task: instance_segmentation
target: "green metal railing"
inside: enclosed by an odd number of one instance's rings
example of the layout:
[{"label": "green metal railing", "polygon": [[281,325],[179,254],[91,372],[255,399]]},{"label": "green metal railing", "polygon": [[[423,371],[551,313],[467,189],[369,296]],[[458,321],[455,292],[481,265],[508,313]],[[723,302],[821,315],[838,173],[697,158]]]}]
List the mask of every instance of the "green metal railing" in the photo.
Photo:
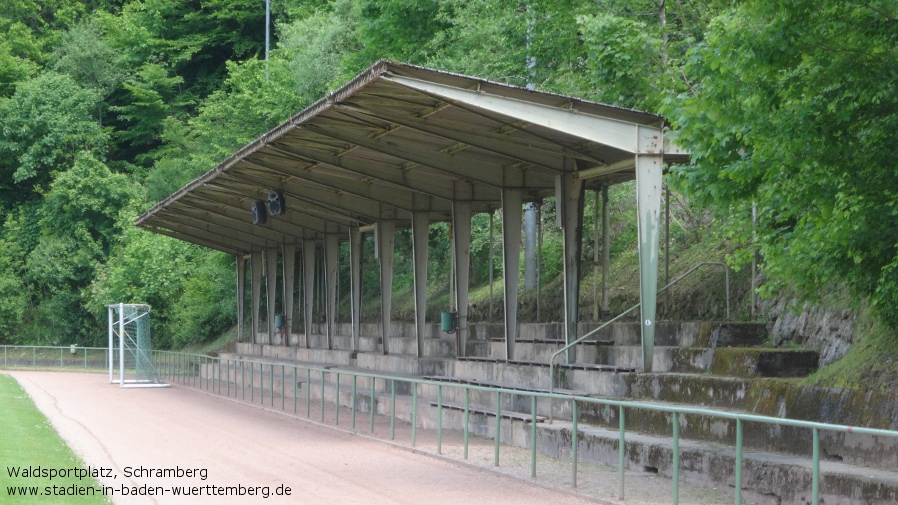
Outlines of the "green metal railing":
[{"label": "green metal railing", "polygon": [[[637,303],[598,327],[575,340],[567,344],[552,354],[549,361],[549,384],[550,393],[554,393],[555,379],[554,366],[555,360],[558,356],[566,351],[599,333],[600,331],[623,318],[627,315],[640,307],[642,303]],[[707,265],[718,265],[724,267],[726,277],[725,281],[726,293],[726,318],[729,319],[730,313],[730,290],[729,267],[723,262],[705,261],[697,264],[658,290],[657,294],[661,294],[700,268]],[[551,408],[550,410],[550,424],[552,421]]]},{"label": "green metal railing", "polygon": [[20,346],[0,345],[0,364],[5,367],[56,368],[62,368],[69,369],[73,368],[88,369],[104,369],[108,367],[108,348],[102,347],[56,346]]},{"label": "green metal railing", "polygon": [[[619,499],[624,500],[626,458],[625,449],[626,439],[625,420],[629,411],[656,411],[671,414],[672,458],[672,504],[679,503],[680,459],[679,415],[697,415],[735,421],[736,429],[734,467],[735,493],[734,504],[741,504],[744,423],[749,422],[812,429],[811,504],[820,504],[820,431],[826,431],[898,438],[898,431],[847,426],[688,407],[569,395],[403,377],[282,362],[223,358],[168,351],[154,351],[153,355],[157,369],[164,379],[172,383],[239,400],[246,401],[246,373],[249,368],[250,401],[274,408],[276,389],[273,382],[276,375],[280,377],[280,410],[287,411],[287,405],[298,417],[298,379],[305,379],[305,418],[311,418],[312,378],[320,381],[320,423],[325,421],[325,382],[330,377],[333,381],[334,398],[333,424],[340,427],[339,411],[348,404],[351,414],[351,430],[357,430],[356,417],[359,403],[358,378],[368,378],[371,384],[368,406],[369,416],[368,431],[374,434],[374,419],[379,406],[385,415],[390,415],[390,439],[395,439],[397,384],[408,383],[412,396],[412,406],[410,423],[412,448],[417,445],[419,386],[429,386],[436,389],[436,452],[442,453],[444,394],[444,388],[464,389],[463,457],[467,460],[470,428],[470,394],[475,391],[490,393],[495,396],[494,411],[490,414],[495,416],[494,466],[500,466],[501,399],[504,394],[530,398],[530,463],[531,477],[537,476],[537,406],[539,400],[571,402],[571,484],[576,488],[580,428],[578,416],[582,405],[596,405],[617,408],[619,422],[618,463]],[[22,358],[13,363],[3,361],[5,366],[22,367],[39,366],[40,358],[46,350],[54,354],[58,348],[42,348],[2,346],[5,355],[18,353],[32,356],[31,361]],[[351,397],[341,403],[339,387],[341,377],[352,377]],[[388,404],[381,404],[376,388],[377,381],[388,386],[390,399]],[[70,360],[59,360],[63,368],[83,368]],[[255,398],[254,378],[258,364],[259,398]],[[268,377],[268,399],[265,393],[266,368]],[[293,387],[284,388],[288,376]],[[240,389],[238,393],[238,370]]]}]

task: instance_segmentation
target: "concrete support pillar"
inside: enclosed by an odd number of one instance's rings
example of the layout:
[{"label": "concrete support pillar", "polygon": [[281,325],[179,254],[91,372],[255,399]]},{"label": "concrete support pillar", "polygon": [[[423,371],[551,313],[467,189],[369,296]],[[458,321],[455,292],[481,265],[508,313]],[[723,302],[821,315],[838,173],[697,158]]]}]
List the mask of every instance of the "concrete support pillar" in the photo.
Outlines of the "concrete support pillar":
[{"label": "concrete support pillar", "polygon": [[423,357],[423,347],[426,319],[427,297],[426,286],[428,271],[429,227],[429,216],[424,212],[412,214],[412,227],[414,270],[415,298],[416,344],[417,357]]},{"label": "concrete support pillar", "polygon": [[360,325],[361,303],[361,283],[362,279],[361,264],[363,237],[359,228],[350,228],[349,235],[350,263],[351,314],[352,340],[352,349],[359,352],[360,346]]},{"label": "concrete support pillar", "polygon": [[268,342],[271,346],[275,344],[275,335],[277,330],[275,326],[275,317],[276,307],[275,303],[277,283],[277,262],[278,250],[275,248],[269,248],[265,250],[266,272],[266,298],[268,337]]},{"label": "concrete support pillar", "polygon": [[325,277],[326,293],[326,326],[327,348],[332,350],[336,327],[337,280],[339,260],[339,237],[334,233],[326,235],[324,244],[325,254],[325,267],[326,273]]},{"label": "concrete support pillar", "polygon": [[303,277],[304,299],[304,319],[306,346],[307,348],[311,347],[312,319],[314,296],[315,262],[315,252],[316,246],[314,240],[307,239],[303,241]]},{"label": "concrete support pillar", "polygon": [[259,331],[259,317],[261,296],[262,260],[262,251],[251,252],[251,283],[252,327],[251,343],[256,343]]},{"label": "concrete support pillar", "polygon": [[284,344],[290,346],[290,337],[292,333],[294,308],[295,270],[295,261],[296,245],[284,245],[282,253],[283,257],[282,261],[283,265],[283,279],[284,293],[283,297],[284,303],[284,329],[285,339]]},{"label": "concrete support pillar", "polygon": [[661,155],[636,155],[636,181],[638,224],[638,246],[639,258],[642,343],[643,351],[643,372],[652,372],[655,327],[660,230],[661,195],[662,191],[662,167],[663,159]]},{"label": "concrete support pillar", "polygon": [[382,346],[383,354],[389,354],[389,340],[391,329],[391,305],[392,291],[393,261],[395,237],[395,221],[387,220],[376,223],[376,244],[377,258],[380,262],[380,279],[382,326]]},{"label": "concrete support pillar", "polygon": [[468,292],[470,272],[471,240],[471,226],[472,210],[470,202],[462,201],[454,201],[452,209],[453,246],[455,263],[456,279],[457,336],[457,356],[466,356],[466,351],[468,327],[467,323],[468,311]]},{"label": "concrete support pillar", "polygon": [[241,255],[236,255],[236,262],[237,290],[237,342],[244,342],[244,337],[245,305],[245,285],[246,265],[245,258]]},{"label": "concrete support pillar", "polygon": [[[520,247],[522,235],[522,195],[519,190],[502,189],[503,248],[504,305],[505,339],[506,359],[515,360],[515,343],[517,336],[517,321],[520,272]],[[535,238],[536,223],[534,219],[533,234]],[[535,263],[535,246],[534,248],[534,265]]]},{"label": "concrete support pillar", "polygon": [[[564,313],[564,326],[565,342],[570,343],[577,339],[577,326],[579,314],[579,289],[580,259],[582,248],[582,234],[584,199],[584,185],[582,180],[574,177],[574,171],[568,171],[556,177],[556,202],[558,213],[559,225],[562,229],[563,241]],[[566,354],[567,363],[576,363],[576,347],[571,347]],[[565,165],[573,162],[566,160]]]}]

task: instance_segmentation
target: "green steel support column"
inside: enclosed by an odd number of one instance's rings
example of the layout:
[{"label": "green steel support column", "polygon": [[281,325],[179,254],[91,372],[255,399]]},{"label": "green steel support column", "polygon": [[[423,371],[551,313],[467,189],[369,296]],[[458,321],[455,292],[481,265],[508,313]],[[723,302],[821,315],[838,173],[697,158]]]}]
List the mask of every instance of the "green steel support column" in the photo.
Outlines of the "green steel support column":
[{"label": "green steel support column", "polygon": [[517,338],[519,281],[520,281],[520,258],[522,227],[522,191],[515,189],[503,189],[501,194],[502,198],[502,204],[501,213],[502,217],[503,255],[503,270],[505,345],[505,357],[509,360],[515,359],[515,342]]},{"label": "green steel support column", "polygon": [[572,487],[577,488],[577,483],[578,452],[578,406],[576,400],[572,400],[572,479]]},{"label": "green steel support column", "polygon": [[464,444],[464,448],[463,453],[465,461],[468,459],[469,447],[469,411],[470,407],[469,403],[469,388],[465,387],[464,392],[464,424],[463,428]]},{"label": "green steel support column", "polygon": [[[566,156],[564,162],[565,172],[557,176],[555,185],[558,225],[562,231],[563,242],[564,334],[566,344],[570,344],[577,339],[577,325],[579,318],[580,266],[582,251],[582,238],[584,195],[585,187],[583,180],[575,177],[576,163]],[[567,363],[576,363],[576,345],[568,349],[565,354]]]},{"label": "green steel support column", "polygon": [[326,299],[325,303],[326,319],[326,331],[327,349],[333,349],[335,335],[337,298],[338,265],[338,261],[340,253],[339,248],[339,236],[335,233],[327,233],[324,240],[325,262],[325,287]]},{"label": "green steel support column", "polygon": [[437,396],[437,413],[438,417],[437,422],[437,454],[441,454],[442,430],[442,385],[438,385]]},{"label": "green steel support column", "polygon": [[619,493],[618,500],[624,501],[625,489],[624,480],[625,470],[625,414],[624,407],[622,404],[619,408],[619,486]]},{"label": "green steel support column", "polygon": [[452,246],[454,251],[455,269],[456,274],[455,281],[456,306],[457,314],[456,349],[456,356],[466,356],[467,352],[468,322],[468,301],[471,253],[472,205],[470,201],[454,201],[452,205]]},{"label": "green steel support column", "polygon": [[638,240],[640,283],[640,316],[642,335],[643,359],[642,372],[652,372],[653,360],[657,290],[660,231],[660,220],[662,181],[662,167],[663,157],[659,154],[637,154],[636,159],[636,180],[638,223]]},{"label": "green steel support column", "polygon": [[360,323],[361,301],[361,281],[362,277],[361,266],[362,234],[358,227],[352,227],[349,231],[350,269],[351,318],[352,346],[352,351],[358,351],[360,347]]},{"label": "green steel support column", "polygon": [[679,437],[679,416],[676,412],[672,414],[673,436],[672,458],[673,472],[672,480],[673,478],[672,505],[678,505],[679,501]]},{"label": "green steel support column", "polygon": [[536,478],[536,438],[537,434],[536,423],[536,406],[537,408],[536,396],[532,396],[531,399],[531,478]]},{"label": "green steel support column", "polygon": [[340,405],[339,401],[340,387],[340,376],[339,372],[336,373],[335,392],[335,425],[339,427],[339,415]]},{"label": "green steel support column", "polygon": [[376,223],[375,246],[377,253],[376,257],[380,263],[381,322],[382,346],[382,351],[384,355],[390,354],[389,345],[391,334],[391,317],[394,253],[396,222],[392,220],[383,220]]},{"label": "green steel support column", "polygon": [[316,248],[315,241],[310,239],[303,240],[302,254],[303,264],[303,288],[304,320],[305,348],[311,348],[312,319],[314,304],[314,289]]},{"label": "green steel support column", "polygon": [[297,368],[294,364],[292,367],[292,382],[293,404],[293,410],[294,416],[297,412]]},{"label": "green steel support column", "polygon": [[736,419],[736,450],[735,473],[735,505],[741,505],[742,477],[743,439],[743,425],[741,419]]},{"label": "green steel support column", "polygon": [[417,383],[412,383],[413,394],[412,417],[412,437],[411,444],[414,449],[416,446],[417,416],[418,406],[418,400]]},{"label": "green steel support column", "polygon": [[819,469],[820,457],[820,437],[818,428],[813,428],[812,468],[812,505],[819,505],[819,489],[820,473]]},{"label": "green steel support column", "polygon": [[268,344],[274,345],[275,341],[274,337],[276,332],[275,323],[275,317],[276,307],[275,307],[277,287],[276,282],[277,276],[278,250],[275,248],[267,248],[264,250],[265,262],[266,305],[267,319],[267,334]]},{"label": "green steel support column", "polygon": [[495,426],[494,449],[494,466],[499,467],[500,438],[501,432],[501,393],[496,390],[495,413]]},{"label": "green steel support column", "polygon": [[414,212],[412,216],[413,264],[415,302],[416,354],[419,358],[423,357],[423,350],[426,320],[426,304],[427,294],[426,285],[428,265],[429,221],[429,214],[422,212]]},{"label": "green steel support column", "polygon": [[391,379],[391,402],[390,435],[390,439],[393,440],[395,439],[395,416],[396,396],[396,392],[395,379]]},{"label": "green steel support column", "polygon": [[255,344],[257,340],[260,328],[260,315],[261,293],[262,261],[263,255],[261,251],[255,251],[250,254],[251,279],[251,312],[252,316],[251,335],[248,342]]},{"label": "green steel support column", "polygon": [[371,384],[369,414],[369,432],[374,434],[374,419],[376,408],[375,383],[375,378],[371,376]]}]

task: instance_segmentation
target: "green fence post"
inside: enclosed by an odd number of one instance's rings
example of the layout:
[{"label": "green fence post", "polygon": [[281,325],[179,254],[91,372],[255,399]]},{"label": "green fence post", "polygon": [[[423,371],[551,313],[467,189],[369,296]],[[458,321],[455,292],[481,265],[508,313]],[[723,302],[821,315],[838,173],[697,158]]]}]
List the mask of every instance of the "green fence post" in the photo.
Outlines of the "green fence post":
[{"label": "green fence post", "polygon": [[336,373],[335,396],[335,425],[339,427],[339,406],[340,408],[339,400],[340,380],[340,376],[339,372]]},{"label": "green fence post", "polygon": [[321,369],[320,376],[320,422],[324,423],[325,398],[325,371]]},{"label": "green fence post", "polygon": [[371,376],[371,391],[369,411],[369,432],[374,434],[374,417],[376,409],[375,382],[375,378]]},{"label": "green fence post", "polygon": [[536,396],[531,396],[531,478],[536,478],[536,436],[537,438],[536,419],[537,415],[536,410],[537,405]]},{"label": "green fence post", "polygon": [[85,347],[84,352],[84,368],[87,369],[88,367],[87,353],[87,349]]},{"label": "green fence post", "polygon": [[282,364],[281,371],[282,369],[281,378],[281,391],[282,403],[281,407],[283,412],[285,409],[285,365]]},{"label": "green fence post", "polygon": [[[269,367],[269,371],[270,403],[270,407],[273,408],[274,404],[275,389],[273,384],[274,376],[274,364],[270,362]],[[264,399],[262,403],[264,404]]]},{"label": "green fence post", "polygon": [[241,360],[240,362],[241,378],[241,400],[245,400],[245,360]]},{"label": "green fence post", "polygon": [[251,400],[251,404],[254,403],[254,382],[255,368],[255,364],[254,362],[250,362],[250,386]]},{"label": "green fence post", "polygon": [[464,442],[464,446],[463,455],[465,460],[469,459],[468,458],[469,448],[469,413],[470,409],[469,400],[469,388],[465,386],[464,391],[464,423],[463,430]]},{"label": "green fence post", "polygon": [[390,439],[393,440],[395,439],[395,417],[396,395],[396,390],[395,379],[391,379],[391,402],[390,435]]},{"label": "green fence post", "polygon": [[494,466],[499,467],[500,438],[501,432],[501,393],[497,389],[496,394],[496,399],[495,404],[496,408],[495,413],[496,420],[495,421],[494,460]]},{"label": "green fence post", "polygon": [[625,486],[624,482],[625,474],[624,470],[625,466],[625,415],[624,406],[620,404],[619,409],[619,487],[619,495],[618,499],[622,501],[624,500],[624,494]]},{"label": "green fence post", "polygon": [[572,400],[572,479],[572,487],[576,488],[577,486],[578,447],[578,405],[576,400]]},{"label": "green fence post", "polygon": [[292,380],[293,402],[293,410],[294,416],[297,412],[297,368],[294,364],[292,367]]},{"label": "green fence post", "polygon": [[438,385],[437,394],[437,412],[438,416],[437,423],[437,453],[441,455],[442,423],[442,385]]},{"label": "green fence post", "polygon": [[35,367],[36,367],[36,347],[32,347],[33,361],[32,366]]},{"label": "green fence post", "polygon": [[736,419],[736,445],[735,490],[735,505],[741,505],[742,476],[743,438],[743,427],[741,419]]},{"label": "green fence post", "polygon": [[412,419],[412,435],[411,444],[413,448],[416,446],[417,412],[418,414],[418,398],[417,383],[413,381],[411,384],[413,392]]},{"label": "green fence post", "polygon": [[356,428],[356,412],[357,390],[357,381],[358,375],[353,374],[352,378],[351,409],[351,426],[354,431]]},{"label": "green fence post", "polygon": [[672,450],[673,478],[672,505],[678,505],[679,501],[679,452],[679,414],[675,412],[672,414],[673,426],[673,445]]},{"label": "green fence post", "polygon": [[306,388],[306,417],[308,418],[310,417],[311,385],[311,368],[306,368],[307,375]]},{"label": "green fence post", "polygon": [[820,474],[819,470],[820,456],[820,438],[819,429],[815,427],[813,431],[812,466],[813,464],[812,473],[812,505],[819,505],[819,486]]},{"label": "green fence post", "polygon": [[60,348],[60,368],[63,368],[64,365],[63,364],[64,357],[63,352],[63,348]]}]

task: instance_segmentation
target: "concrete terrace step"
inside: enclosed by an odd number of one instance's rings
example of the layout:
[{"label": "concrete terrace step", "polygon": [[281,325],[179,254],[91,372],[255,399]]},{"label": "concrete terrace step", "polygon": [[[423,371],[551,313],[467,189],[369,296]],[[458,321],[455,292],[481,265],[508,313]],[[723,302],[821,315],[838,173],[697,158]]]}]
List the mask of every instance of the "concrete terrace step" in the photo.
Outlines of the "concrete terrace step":
[{"label": "concrete terrace step", "polygon": [[[517,421],[524,423],[533,423],[533,418],[532,414],[499,409],[499,418]],[[495,409],[492,410],[475,406],[469,405],[468,409],[469,415],[479,415],[489,417],[495,417],[496,413]],[[449,403],[444,402],[441,404],[435,401],[428,402],[431,407],[441,407],[446,409],[464,412],[465,408],[463,404]],[[536,423],[543,423],[547,421],[547,418],[540,416],[536,416]]]},{"label": "concrete terrace step", "polygon": [[819,362],[819,354],[815,351],[796,349],[738,348],[719,348],[714,351],[712,364],[710,368],[711,374],[736,377],[804,377],[816,370]]},{"label": "concrete terrace step", "polygon": [[[635,370],[642,367],[642,346],[615,345],[610,341],[588,341],[576,346],[576,363],[594,364]],[[660,372],[670,371],[688,373],[699,373],[707,371],[711,367],[714,350],[709,348],[662,346],[656,346],[654,350],[653,363],[653,370]],[[548,363],[554,354],[565,345],[564,340],[532,340],[516,341],[515,352],[517,361]],[[491,342],[491,358],[504,359],[505,353],[505,344],[503,340]],[[563,354],[555,357],[555,364],[563,364],[565,360]]]},{"label": "concrete terrace step", "polygon": [[[775,505],[783,503],[809,503],[811,495],[811,459],[770,453],[743,452],[742,472],[743,478],[743,498],[753,503]],[[884,505],[898,503],[898,475],[894,472],[861,467],[833,461],[821,461],[820,498],[827,505]],[[706,442],[680,439],[680,478],[692,484],[727,489],[734,494],[735,451],[733,447]],[[672,477],[672,438],[628,433],[625,438],[625,464],[628,469],[654,472]],[[578,454],[582,461],[603,463],[616,466],[618,461],[619,431],[580,424],[578,428],[580,443]],[[562,460],[570,458],[571,423],[558,423],[538,425],[537,449],[548,455]]]}]

